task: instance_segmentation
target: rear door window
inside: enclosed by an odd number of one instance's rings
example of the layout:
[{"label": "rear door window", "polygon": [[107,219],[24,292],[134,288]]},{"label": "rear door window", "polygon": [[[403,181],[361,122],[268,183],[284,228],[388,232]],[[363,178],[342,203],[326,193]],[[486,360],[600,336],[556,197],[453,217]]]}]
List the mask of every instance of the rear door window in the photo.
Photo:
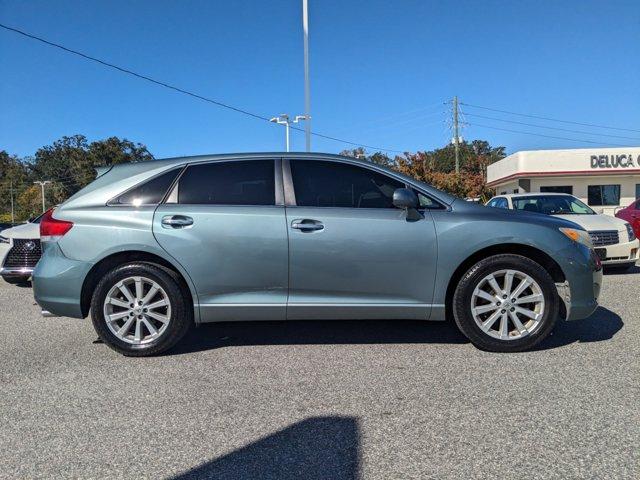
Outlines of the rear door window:
[{"label": "rear door window", "polygon": [[216,162],[212,163],[190,165],[179,180],[176,194],[172,193],[175,201],[180,204],[248,205],[275,205],[274,160],[250,160],[246,161]]}]

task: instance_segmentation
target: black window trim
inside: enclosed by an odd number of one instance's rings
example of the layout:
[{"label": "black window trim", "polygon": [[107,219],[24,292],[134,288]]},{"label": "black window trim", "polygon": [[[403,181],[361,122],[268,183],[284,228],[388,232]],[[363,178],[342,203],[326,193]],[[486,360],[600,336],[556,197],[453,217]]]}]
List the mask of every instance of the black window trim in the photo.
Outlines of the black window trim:
[{"label": "black window trim", "polygon": [[[177,182],[182,175],[187,165],[182,165],[174,166],[155,175],[147,178],[139,182],[133,186],[119,193],[105,203],[107,207],[132,207],[136,208],[162,205],[173,190]],[[124,195],[141,186],[156,179],[157,178],[175,170],[180,170],[159,202],[155,203],[141,204],[136,206],[130,203],[118,203],[117,199]]]},{"label": "black window trim", "polygon": [[[212,160],[190,162],[184,165],[182,170],[178,175],[160,204],[175,205],[183,205],[217,207],[251,207],[264,208],[283,207],[285,204],[283,186],[282,159],[278,157],[247,157],[249,158],[240,157],[236,158],[231,157]],[[274,164],[274,205],[238,204],[221,204],[201,203],[193,204],[167,203],[167,200],[178,186],[179,181],[186,171],[190,166],[225,163],[255,161],[266,161],[272,161]]]},{"label": "black window trim", "polygon": [[298,206],[295,197],[295,191],[292,178],[290,160],[330,162],[358,167],[368,170],[392,179],[404,185],[405,187],[418,192],[431,200],[438,206],[430,208],[424,207],[419,207],[418,211],[440,211],[444,210],[449,211],[451,207],[447,206],[430,194],[421,189],[416,185],[408,183],[404,179],[396,177],[386,171],[381,171],[374,166],[364,165],[358,162],[349,162],[348,160],[323,157],[306,158],[302,156],[299,158],[282,158],[282,169],[284,184],[284,204],[286,207],[339,209],[358,210],[386,210],[375,207],[340,207],[326,206],[318,207]]}]

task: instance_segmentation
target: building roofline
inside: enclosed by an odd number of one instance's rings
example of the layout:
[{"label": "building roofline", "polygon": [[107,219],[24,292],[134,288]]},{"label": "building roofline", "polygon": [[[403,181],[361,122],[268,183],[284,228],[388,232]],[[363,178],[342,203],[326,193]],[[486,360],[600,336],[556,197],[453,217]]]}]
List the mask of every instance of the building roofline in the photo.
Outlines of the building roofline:
[{"label": "building roofline", "polygon": [[488,187],[493,187],[511,180],[530,177],[553,177],[576,176],[604,176],[615,175],[640,174],[640,169],[628,169],[624,170],[598,170],[592,171],[580,170],[570,171],[522,172],[518,172],[486,183]]}]

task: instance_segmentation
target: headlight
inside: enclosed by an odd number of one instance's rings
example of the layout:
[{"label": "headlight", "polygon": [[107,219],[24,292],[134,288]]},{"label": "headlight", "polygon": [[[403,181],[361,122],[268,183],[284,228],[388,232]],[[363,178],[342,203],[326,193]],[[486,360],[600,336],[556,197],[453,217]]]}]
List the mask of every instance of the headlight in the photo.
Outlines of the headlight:
[{"label": "headlight", "polygon": [[562,233],[574,242],[579,243],[588,247],[589,248],[593,248],[593,245],[590,236],[587,232],[583,230],[579,230],[571,228],[558,228]]},{"label": "headlight", "polygon": [[628,223],[625,224],[627,230],[628,236],[629,241],[632,241],[636,239],[636,236],[631,225]]},{"label": "headlight", "polygon": [[5,237],[0,235],[0,243],[6,243],[6,244],[10,243],[10,240],[9,239]]}]

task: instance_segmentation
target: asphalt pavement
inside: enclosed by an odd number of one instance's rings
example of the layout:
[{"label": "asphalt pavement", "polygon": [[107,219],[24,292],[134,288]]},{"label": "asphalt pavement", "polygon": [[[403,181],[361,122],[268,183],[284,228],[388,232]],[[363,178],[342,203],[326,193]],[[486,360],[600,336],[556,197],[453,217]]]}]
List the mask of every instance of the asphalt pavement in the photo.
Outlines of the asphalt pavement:
[{"label": "asphalt pavement", "polygon": [[0,478],[163,478],[268,479],[519,478],[640,478],[640,268],[630,273],[606,276],[599,310],[588,320],[559,324],[552,336],[535,351],[518,354],[493,354],[477,350],[449,323],[390,321],[276,322],[208,325],[193,330],[188,338],[169,355],[148,359],[124,358],[97,341],[89,320],[41,317],[29,289],[0,282]]}]

